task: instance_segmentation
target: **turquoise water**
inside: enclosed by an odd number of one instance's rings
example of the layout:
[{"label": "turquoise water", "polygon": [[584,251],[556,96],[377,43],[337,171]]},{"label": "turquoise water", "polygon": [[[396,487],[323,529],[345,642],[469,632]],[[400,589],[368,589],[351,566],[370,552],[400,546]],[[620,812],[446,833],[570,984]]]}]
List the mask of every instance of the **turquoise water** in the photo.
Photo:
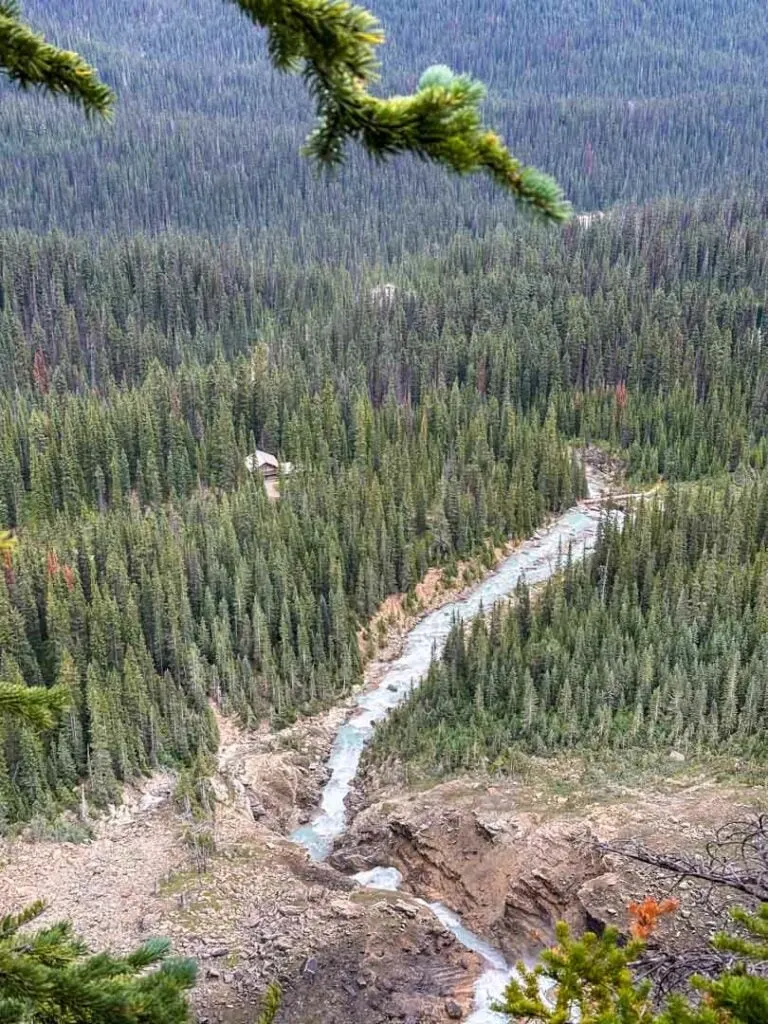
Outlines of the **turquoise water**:
[{"label": "turquoise water", "polygon": [[[347,825],[345,801],[357,772],[362,754],[378,722],[403,701],[428,669],[432,658],[442,650],[455,618],[467,619],[513,593],[522,576],[530,585],[543,581],[554,573],[570,547],[574,558],[582,556],[594,543],[601,515],[599,511],[575,507],[521,545],[488,576],[464,597],[427,614],[408,634],[402,654],[392,662],[377,687],[360,694],[353,713],[337,732],[328,763],[330,777],[324,789],[319,810],[311,821],[294,832],[292,838],[307,849],[313,860],[324,860]],[[501,1024],[505,1018],[489,1009],[501,996],[513,972],[501,953],[465,927],[458,915],[440,903],[424,903],[460,943],[480,956],[488,966],[475,985],[475,1007],[466,1024]],[[377,867],[355,876],[360,885],[395,892],[402,881],[400,873],[392,867]]]},{"label": "turquoise water", "polygon": [[331,774],[323,792],[319,811],[311,821],[294,832],[292,838],[306,848],[314,860],[322,860],[330,853],[335,839],[343,834],[346,824],[345,800],[356,774],[364,748],[372,736],[375,724],[406,699],[411,689],[427,671],[433,656],[442,650],[455,618],[470,619],[482,608],[491,608],[495,602],[512,594],[522,576],[530,585],[544,580],[552,574],[571,545],[574,557],[581,555],[594,541],[599,523],[599,512],[574,508],[525,542],[467,595],[426,615],[409,633],[402,653],[390,666],[377,686],[360,694],[355,710],[337,732],[328,763]]}]

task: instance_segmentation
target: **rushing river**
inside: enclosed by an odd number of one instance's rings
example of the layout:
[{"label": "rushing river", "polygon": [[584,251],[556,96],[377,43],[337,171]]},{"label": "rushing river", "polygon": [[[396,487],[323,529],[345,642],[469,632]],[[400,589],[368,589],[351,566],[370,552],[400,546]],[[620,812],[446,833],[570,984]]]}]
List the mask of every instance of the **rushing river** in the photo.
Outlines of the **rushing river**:
[{"label": "rushing river", "polygon": [[[330,853],[335,839],[344,833],[346,825],[345,799],[358,770],[360,759],[377,723],[404,700],[428,669],[432,658],[442,650],[455,618],[470,619],[483,608],[490,609],[495,602],[510,595],[522,577],[530,584],[543,581],[553,573],[570,546],[574,557],[579,557],[594,544],[600,518],[600,511],[576,506],[522,544],[490,574],[466,595],[426,615],[408,634],[402,654],[392,662],[376,687],[360,694],[353,713],[337,732],[328,763],[330,777],[324,789],[319,810],[312,821],[293,832],[293,839],[305,847],[314,860],[322,860]],[[468,1019],[468,1024],[494,1024],[504,1019],[489,1008],[501,995],[512,971],[500,953],[464,927],[458,916],[440,903],[425,904],[464,946],[480,955],[488,967],[475,986],[475,1010]],[[355,876],[360,884],[372,888],[396,890],[402,878],[395,868],[380,867]]]}]

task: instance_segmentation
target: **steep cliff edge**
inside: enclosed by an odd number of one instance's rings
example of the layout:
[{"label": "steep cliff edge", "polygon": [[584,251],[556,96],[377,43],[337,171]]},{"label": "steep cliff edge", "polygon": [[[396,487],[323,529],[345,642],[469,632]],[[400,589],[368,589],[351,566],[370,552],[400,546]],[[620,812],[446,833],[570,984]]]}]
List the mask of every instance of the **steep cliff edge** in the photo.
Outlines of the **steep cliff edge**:
[{"label": "steep cliff edge", "polygon": [[[612,798],[583,796],[570,808],[566,798],[550,797],[528,785],[458,779],[415,793],[378,799],[355,817],[343,843],[332,856],[332,863],[345,870],[362,870],[381,863],[397,867],[404,876],[404,888],[427,899],[440,899],[461,914],[469,927],[502,949],[508,959],[529,958],[552,939],[555,922],[566,919],[575,929],[627,926],[626,904],[645,896],[665,894],[674,886],[674,879],[619,857],[599,855],[595,841],[638,835],[653,847],[678,849],[699,847],[714,827],[753,806],[763,798],[757,789],[721,786],[713,781],[681,780],[646,791],[626,792]],[[724,908],[718,908],[691,884],[684,882],[677,894],[681,899],[681,912],[666,924],[661,940],[683,946],[722,923]]]}]

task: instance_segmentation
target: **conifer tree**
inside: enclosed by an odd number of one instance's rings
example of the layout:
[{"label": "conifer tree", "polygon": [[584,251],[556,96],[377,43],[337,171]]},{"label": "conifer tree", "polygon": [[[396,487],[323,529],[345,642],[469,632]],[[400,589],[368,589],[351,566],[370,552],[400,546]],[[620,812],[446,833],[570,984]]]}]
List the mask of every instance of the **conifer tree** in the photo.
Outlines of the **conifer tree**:
[{"label": "conifer tree", "polygon": [[[456,75],[446,66],[433,66],[422,74],[417,90],[413,94],[382,98],[369,91],[377,76],[376,49],[386,38],[377,19],[366,9],[343,0],[233,0],[253,23],[266,30],[269,56],[277,70],[303,75],[317,108],[318,125],[307,141],[305,152],[327,166],[340,163],[346,142],[358,141],[370,155],[383,161],[399,153],[410,153],[461,174],[483,172],[527,208],[553,221],[567,220],[571,210],[555,180],[514,158],[497,134],[485,127],[478,107],[485,96],[485,87],[467,74]],[[0,5],[0,70],[23,88],[36,87],[48,93],[65,95],[89,114],[111,116],[115,95],[81,56],[48,43],[23,22],[15,0],[1,0]]]},{"label": "conifer tree", "polygon": [[[543,953],[539,965],[531,971],[519,966],[519,979],[512,979],[498,1009],[513,1021],[546,1024],[566,1024],[577,1020],[584,1024],[763,1024],[768,1018],[768,979],[758,973],[768,954],[768,905],[763,904],[755,915],[738,908],[733,915],[749,937],[720,934],[713,940],[716,948],[736,954],[735,963],[714,979],[694,975],[689,981],[697,993],[692,999],[680,994],[671,997],[663,1009],[656,1009],[650,982],[635,982],[632,969],[659,917],[672,909],[673,901],[646,900],[629,908],[634,917],[631,942],[623,943],[617,930],[609,927],[600,937],[590,932],[575,940],[565,924],[557,927],[557,945]],[[544,997],[542,990],[544,981],[555,984],[553,997]]]},{"label": "conifer tree", "polygon": [[195,980],[195,966],[191,960],[170,958],[168,941],[151,939],[129,955],[121,957],[106,953],[90,954],[85,945],[73,932],[70,924],[60,922],[30,931],[28,926],[43,914],[44,906],[39,901],[17,915],[9,915],[0,920],[0,1017],[11,1024],[49,1024],[54,1021],[72,1024],[113,1024],[118,1020],[130,1024],[183,1024],[190,1018],[185,996]]}]

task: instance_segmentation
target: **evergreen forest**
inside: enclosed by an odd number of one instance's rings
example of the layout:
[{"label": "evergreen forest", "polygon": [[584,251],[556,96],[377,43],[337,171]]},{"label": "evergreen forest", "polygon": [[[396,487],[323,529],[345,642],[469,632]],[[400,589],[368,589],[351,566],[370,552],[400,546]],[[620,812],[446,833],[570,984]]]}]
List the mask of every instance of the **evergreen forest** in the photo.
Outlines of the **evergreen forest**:
[{"label": "evergreen forest", "polygon": [[[387,264],[428,245],[446,244],[458,230],[480,236],[517,220],[492,186],[480,180],[460,181],[408,159],[383,172],[361,153],[350,152],[347,168],[329,180],[299,155],[314,116],[303,85],[273,72],[261,38],[233,3],[220,0],[25,0],[24,16],[49,37],[82,53],[118,93],[115,121],[100,125],[50,99],[2,88],[3,141],[0,150],[0,223],[33,231],[125,235],[181,230],[219,239],[231,234],[263,240],[308,265],[323,261],[353,267],[372,258]],[[706,191],[727,198],[764,185],[768,140],[767,38],[762,0],[658,0],[652,4],[633,0],[543,0],[533,5],[481,0],[448,5],[441,0],[383,0],[373,6],[386,31],[381,87],[385,93],[411,90],[426,67],[439,63],[475,75],[488,85],[487,118],[509,142],[516,155],[556,176],[579,211],[606,210],[615,204],[673,196],[691,199]]]},{"label": "evergreen forest", "polygon": [[707,486],[666,490],[663,499],[642,501],[622,526],[614,514],[605,516],[594,552],[585,562],[564,552],[560,571],[534,596],[522,580],[511,605],[498,605],[466,626],[456,621],[444,653],[404,708],[396,710],[376,735],[373,760],[383,762],[394,752],[438,775],[484,767],[499,771],[519,763],[520,753],[543,755],[574,751],[591,754],[637,750],[692,754],[733,752],[763,760],[766,756],[768,577],[768,492],[763,479],[723,491]]},{"label": "evergreen forest", "polygon": [[[37,685],[63,684],[73,696],[57,734],[42,738],[27,728],[6,730],[0,774],[4,812],[9,823],[73,803],[81,781],[98,804],[117,799],[121,781],[163,764],[192,764],[217,745],[209,701],[248,722],[284,723],[346,695],[362,678],[358,632],[388,593],[411,591],[429,567],[480,555],[509,538],[521,538],[586,493],[579,447],[596,443],[620,455],[638,482],[701,480],[730,473],[764,474],[768,367],[763,344],[768,255],[765,202],[749,196],[737,201],[659,202],[553,232],[534,225],[474,240],[461,233],[440,254],[412,256],[388,280],[371,265],[352,272],[298,264],[240,239],[220,245],[180,235],[97,241],[6,231],[0,238],[0,517],[19,542],[0,576],[2,678]],[[541,711],[525,743],[533,750],[596,739],[590,709],[610,680],[579,696],[562,653],[526,690]],[[650,697],[695,686],[670,654],[669,677],[629,688],[639,736],[651,725]],[[491,695],[516,689],[498,666],[481,714],[499,717],[499,731],[483,725],[482,758],[503,756],[509,706]],[[246,460],[259,447],[293,466],[274,501]],[[600,726],[605,743],[619,742],[629,697],[620,686],[612,724]],[[395,718],[379,750],[414,729],[427,742],[420,716],[401,733],[409,708]],[[717,684],[711,680],[691,742],[702,743]],[[729,636],[743,674],[760,651]],[[548,707],[571,677],[565,725]],[[445,711],[434,680],[416,701],[435,700],[434,715]],[[762,698],[751,694],[749,738],[761,719]],[[729,716],[710,735],[742,737]],[[603,544],[633,545],[632,527]],[[720,556],[712,526],[705,546],[720,567]],[[650,586],[667,608],[665,575]],[[458,745],[445,764],[464,764],[463,739]],[[523,660],[504,670],[527,679]],[[734,691],[740,715],[746,681]]]},{"label": "evergreen forest", "polygon": [[[280,983],[305,993],[317,970],[386,1020],[406,1019],[395,984],[350,943],[348,920],[372,921],[335,872],[285,855],[286,831],[312,855],[351,833],[335,808],[306,823],[316,781],[298,721],[342,704],[364,710],[334,731],[324,795],[351,794],[359,763],[387,780],[526,773],[535,758],[598,764],[727,763],[763,772],[768,752],[768,38],[762,0],[465,0],[377,0],[372,13],[334,0],[0,0],[0,838],[12,875],[17,836],[91,839],[132,783],[165,769],[177,780],[165,822],[197,873],[189,887],[175,866],[152,883],[191,929],[178,945],[203,963],[169,956],[169,942],[115,932],[115,951],[92,953],[76,922],[51,923],[40,901],[0,919],[0,1018],[25,1024],[185,1023],[215,989],[261,1024],[282,1019]],[[709,935],[705,961],[685,946],[670,1002],[640,961],[664,951],[650,935],[678,900],[628,902],[628,929],[573,937],[563,924],[537,970],[514,973],[497,1013],[515,1019],[608,1024],[764,1024],[768,1011],[767,818],[721,828],[703,856],[661,854],[632,839],[630,858],[738,892],[733,934]],[[527,538],[588,495],[595,463],[636,496],[616,507],[603,500],[593,548],[561,548],[553,575],[452,626],[420,684],[384,719],[358,693],[394,607],[418,616],[425,575],[462,586],[492,567],[506,544]],[[226,718],[267,738],[294,791],[279,816],[249,803],[259,842],[230,842],[209,781]],[[488,1011],[504,957],[459,924],[432,930],[436,956],[458,938],[486,968],[475,989],[476,1009]],[[240,859],[265,883],[216,913],[197,896],[222,863]],[[398,920],[393,957],[427,953],[416,917],[443,904],[379,905]],[[445,963],[413,984],[453,1020],[462,1018]],[[344,922],[343,968],[329,970],[338,936],[324,903]],[[405,694],[383,674],[379,688],[389,710]],[[247,957],[233,926],[248,898]],[[191,888],[212,917],[200,922],[184,904]],[[89,899],[85,882],[63,914],[77,917]],[[289,871],[305,907],[283,906]],[[128,931],[162,919],[142,911]],[[233,760],[227,785],[251,769]]]},{"label": "evergreen forest", "polygon": [[[5,681],[66,688],[69,712],[52,734],[6,724],[0,754],[0,805],[5,825],[72,804],[82,783],[98,805],[117,799],[122,781],[163,764],[193,764],[218,742],[209,702],[245,721],[281,724],[346,695],[362,678],[359,632],[387,594],[411,591],[429,567],[489,555],[500,542],[523,537],[586,493],[579,447],[596,443],[622,458],[632,481],[685,483],[736,474],[762,481],[767,456],[768,380],[764,316],[768,283],[768,210],[760,176],[765,160],[765,36],[750,29],[761,12],[754,0],[720,0],[704,15],[699,4],[546,3],[522,8],[480,0],[448,12],[433,0],[404,5],[387,0],[377,9],[388,31],[381,87],[409,90],[428,63],[470,70],[488,85],[487,114],[520,156],[556,175],[577,209],[601,213],[556,229],[529,222],[483,180],[451,178],[407,158],[380,169],[354,149],[338,174],[319,176],[299,153],[313,114],[301,84],[276,76],[259,35],[232,4],[137,0],[127,12],[111,0],[30,0],[23,14],[50,36],[83,52],[119,96],[114,122],[97,124],[41,95],[2,85],[0,281],[0,527],[12,532],[0,575],[0,670]],[[514,618],[495,612],[499,625],[474,656],[500,659],[492,686],[461,678],[462,696],[489,725],[478,748],[467,720],[441,744],[441,765],[502,756],[506,741],[533,749],[662,735],[676,742],[754,741],[762,705],[744,680],[761,645],[724,621],[724,653],[705,657],[691,638],[686,667],[668,650],[663,677],[635,679],[628,663],[646,664],[644,624],[637,623],[624,680],[604,679],[582,691],[566,667],[571,614],[555,582],[547,591],[562,638],[540,665],[542,611],[533,610],[533,639],[512,638]],[[602,596],[643,616],[674,606],[690,575],[722,571],[722,539],[712,524],[705,544],[636,584],[621,574]],[[458,685],[444,661],[414,705],[397,716],[376,749],[387,752],[416,729],[408,715],[444,717],[443,688]],[[649,510],[620,537],[606,525],[601,550],[629,544],[637,529],[653,532],[653,547],[689,529],[683,510],[672,525]],[[568,563],[583,630],[612,630],[586,599],[600,565]],[[274,499],[247,460],[259,448],[291,464]],[[691,691],[705,710],[680,733],[668,701]],[[518,679],[539,710],[526,732],[513,722]],[[727,663],[738,677],[727,715],[715,695]],[[616,690],[609,721],[596,726],[591,713],[605,686]],[[760,537],[743,538],[758,573]],[[760,603],[750,590],[732,601]]]}]

